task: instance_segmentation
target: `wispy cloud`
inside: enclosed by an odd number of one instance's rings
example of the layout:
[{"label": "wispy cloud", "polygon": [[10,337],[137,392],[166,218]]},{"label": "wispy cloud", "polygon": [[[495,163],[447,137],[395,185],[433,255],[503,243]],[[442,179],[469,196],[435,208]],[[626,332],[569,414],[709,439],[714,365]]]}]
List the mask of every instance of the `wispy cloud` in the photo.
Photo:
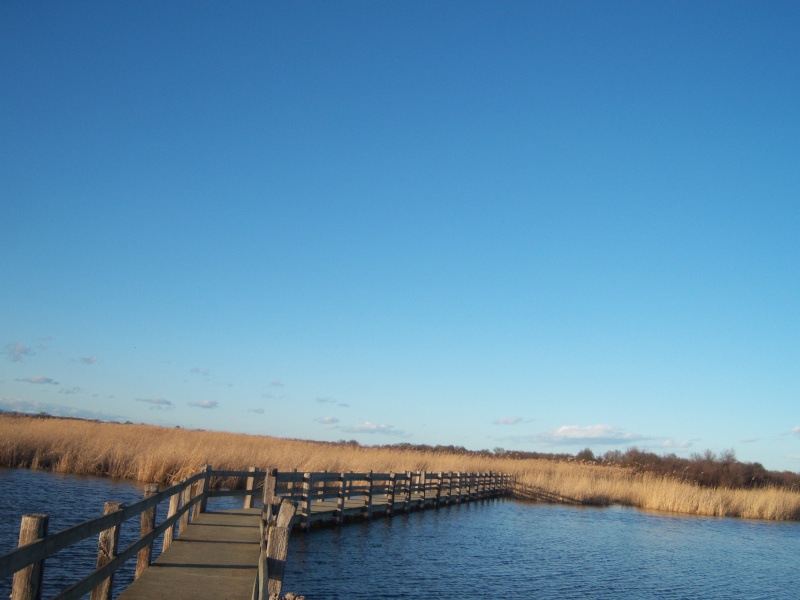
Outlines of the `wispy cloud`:
[{"label": "wispy cloud", "polygon": [[84,364],[89,365],[93,364],[97,362],[97,358],[96,354],[88,357],[83,357],[79,360]]},{"label": "wispy cloud", "polygon": [[541,433],[532,437],[532,441],[537,441],[551,444],[568,445],[579,445],[591,443],[598,444],[612,444],[645,440],[649,438],[638,434],[627,432],[618,427],[604,424],[585,426],[565,425],[553,430]]},{"label": "wispy cloud", "polygon": [[329,397],[318,397],[314,400],[318,403],[327,404],[325,403],[334,404],[337,402],[335,398]]},{"label": "wispy cloud", "polygon": [[521,423],[524,418],[516,416],[518,417],[503,417],[495,420],[492,424],[499,425],[515,425]]},{"label": "wispy cloud", "polygon": [[273,380],[270,385],[273,387],[284,387],[284,384],[279,380]]},{"label": "wispy cloud", "polygon": [[691,447],[693,444],[692,440],[685,440],[678,442],[670,438],[666,438],[662,443],[662,448],[676,448],[683,449]]},{"label": "wispy cloud", "polygon": [[792,430],[791,433],[795,435],[800,436],[800,425],[797,425],[799,426],[795,426]]},{"label": "wispy cloud", "polygon": [[163,398],[159,397],[153,398],[136,398],[135,401],[150,404],[152,409],[161,410],[169,410],[175,407],[172,402]]},{"label": "wispy cloud", "polygon": [[248,412],[250,412],[258,414],[264,414],[266,409],[258,407],[260,408],[254,408],[248,409]]},{"label": "wispy cloud", "polygon": [[31,376],[33,377],[21,378],[16,379],[16,381],[30,383],[34,384],[38,384],[59,385],[59,382],[51,378],[42,376]]},{"label": "wispy cloud", "polygon": [[15,362],[21,362],[25,356],[30,356],[35,354],[33,350],[20,342],[16,342],[14,343],[10,343],[5,346],[5,353],[10,361]]},{"label": "wispy cloud", "polygon": [[107,421],[118,421],[125,420],[125,417],[118,415],[66,406],[45,403],[17,398],[0,397],[0,409],[7,411],[31,414],[45,413],[53,416],[68,417],[73,417],[87,419],[95,419]]},{"label": "wispy cloud", "polygon": [[79,394],[83,393],[83,389],[77,386],[74,386],[70,388],[63,388],[59,390],[60,395],[61,394],[65,394],[69,395],[74,394]]},{"label": "wispy cloud", "polygon": [[335,417],[331,416],[328,416],[320,418],[314,419],[317,422],[326,425],[335,425],[335,424],[339,423],[339,419]]},{"label": "wispy cloud", "polygon": [[742,443],[746,444],[760,442],[762,438],[745,438],[740,440],[740,443]]},{"label": "wispy cloud", "polygon": [[407,434],[403,431],[396,428],[392,425],[375,423],[368,421],[349,427],[343,427],[339,428],[344,432],[358,434],[358,433],[367,434],[380,434],[394,436],[406,436]]},{"label": "wispy cloud", "polygon": [[218,401],[214,400],[206,400],[204,401],[188,402],[189,406],[205,409],[213,409],[218,407],[219,405]]},{"label": "wispy cloud", "polygon": [[190,373],[203,376],[206,377],[210,376],[210,369],[206,368],[194,367],[190,369]]}]

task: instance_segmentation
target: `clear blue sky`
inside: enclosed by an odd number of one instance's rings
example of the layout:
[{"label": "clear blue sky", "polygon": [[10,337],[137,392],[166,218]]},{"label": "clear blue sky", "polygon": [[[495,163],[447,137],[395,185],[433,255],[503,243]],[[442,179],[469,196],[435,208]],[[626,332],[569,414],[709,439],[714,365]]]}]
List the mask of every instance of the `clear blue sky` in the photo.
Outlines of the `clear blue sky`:
[{"label": "clear blue sky", "polygon": [[0,408],[324,440],[355,439],[366,445],[403,442],[554,452],[637,448],[679,454],[727,449],[773,469],[800,470],[800,4],[796,2],[26,2],[0,2],[0,285]]}]

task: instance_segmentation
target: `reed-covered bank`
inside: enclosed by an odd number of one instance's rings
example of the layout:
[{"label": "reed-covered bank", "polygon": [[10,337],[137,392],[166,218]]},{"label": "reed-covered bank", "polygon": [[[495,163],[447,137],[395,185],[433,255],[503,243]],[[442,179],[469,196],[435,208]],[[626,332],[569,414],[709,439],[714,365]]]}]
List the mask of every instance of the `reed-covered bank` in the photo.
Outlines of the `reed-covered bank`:
[{"label": "reed-covered bank", "polygon": [[773,487],[746,490],[702,487],[664,475],[638,473],[629,468],[536,459],[516,459],[483,455],[428,452],[291,440],[261,436],[138,425],[0,414],[0,466],[51,470],[56,472],[105,476],[149,482],[170,483],[182,480],[204,464],[212,464],[215,469],[244,469],[252,465],[302,471],[455,471],[470,472],[495,471],[513,474],[522,486],[542,497],[593,505],[619,504],[648,509],[702,515],[800,521],[800,492]]}]

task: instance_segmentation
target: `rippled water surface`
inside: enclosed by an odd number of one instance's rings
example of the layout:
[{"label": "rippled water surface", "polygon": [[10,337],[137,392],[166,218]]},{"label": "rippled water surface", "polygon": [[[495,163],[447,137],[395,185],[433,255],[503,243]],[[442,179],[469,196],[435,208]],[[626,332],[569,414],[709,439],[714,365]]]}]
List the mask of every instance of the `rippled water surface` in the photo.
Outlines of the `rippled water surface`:
[{"label": "rippled water surface", "polygon": [[585,508],[498,500],[444,508],[335,529],[315,531],[309,536],[295,535],[291,543],[284,590],[306,593],[308,600],[335,599],[402,599],[597,598],[800,598],[800,524],[672,516],[619,508]]},{"label": "rippled water surface", "polygon": [[[283,590],[306,594],[308,600],[410,599],[589,598],[800,598],[800,524],[674,516],[613,507],[600,509],[495,500],[420,512],[332,529],[315,530],[311,535],[295,534],[291,540]],[[49,513],[51,533],[101,514],[105,500],[133,503],[142,497],[143,486],[127,482],[26,471],[0,470],[0,555],[16,547],[21,514],[36,512]],[[91,572],[96,558],[96,539],[87,540],[79,547],[60,553],[46,565],[45,598]],[[122,530],[121,545],[129,545],[138,536],[138,523],[130,520]],[[134,566],[131,561],[114,586],[117,590],[131,580]],[[9,597],[10,579],[0,581],[0,599]],[[210,508],[232,506],[233,499],[213,499]]]}]

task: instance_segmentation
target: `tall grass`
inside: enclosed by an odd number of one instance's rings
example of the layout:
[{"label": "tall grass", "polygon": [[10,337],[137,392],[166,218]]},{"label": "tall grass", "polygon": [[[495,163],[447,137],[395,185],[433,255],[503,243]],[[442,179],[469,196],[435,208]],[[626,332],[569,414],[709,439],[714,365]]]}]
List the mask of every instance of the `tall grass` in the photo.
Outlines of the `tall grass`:
[{"label": "tall grass", "polygon": [[514,474],[519,483],[539,496],[577,503],[598,505],[619,504],[647,509],[691,514],[765,519],[800,520],[800,493],[786,489],[766,488],[751,490],[701,487],[666,476],[635,472],[629,468],[536,459],[518,459],[486,456],[366,447],[217,432],[174,429],[146,425],[120,424],[2,414],[0,418],[0,466],[51,470],[66,473],[97,475],[168,484],[182,480],[204,464],[210,464],[216,469],[244,470],[249,466],[272,467],[282,470],[315,471],[403,471],[407,470],[479,472],[494,471]]}]

